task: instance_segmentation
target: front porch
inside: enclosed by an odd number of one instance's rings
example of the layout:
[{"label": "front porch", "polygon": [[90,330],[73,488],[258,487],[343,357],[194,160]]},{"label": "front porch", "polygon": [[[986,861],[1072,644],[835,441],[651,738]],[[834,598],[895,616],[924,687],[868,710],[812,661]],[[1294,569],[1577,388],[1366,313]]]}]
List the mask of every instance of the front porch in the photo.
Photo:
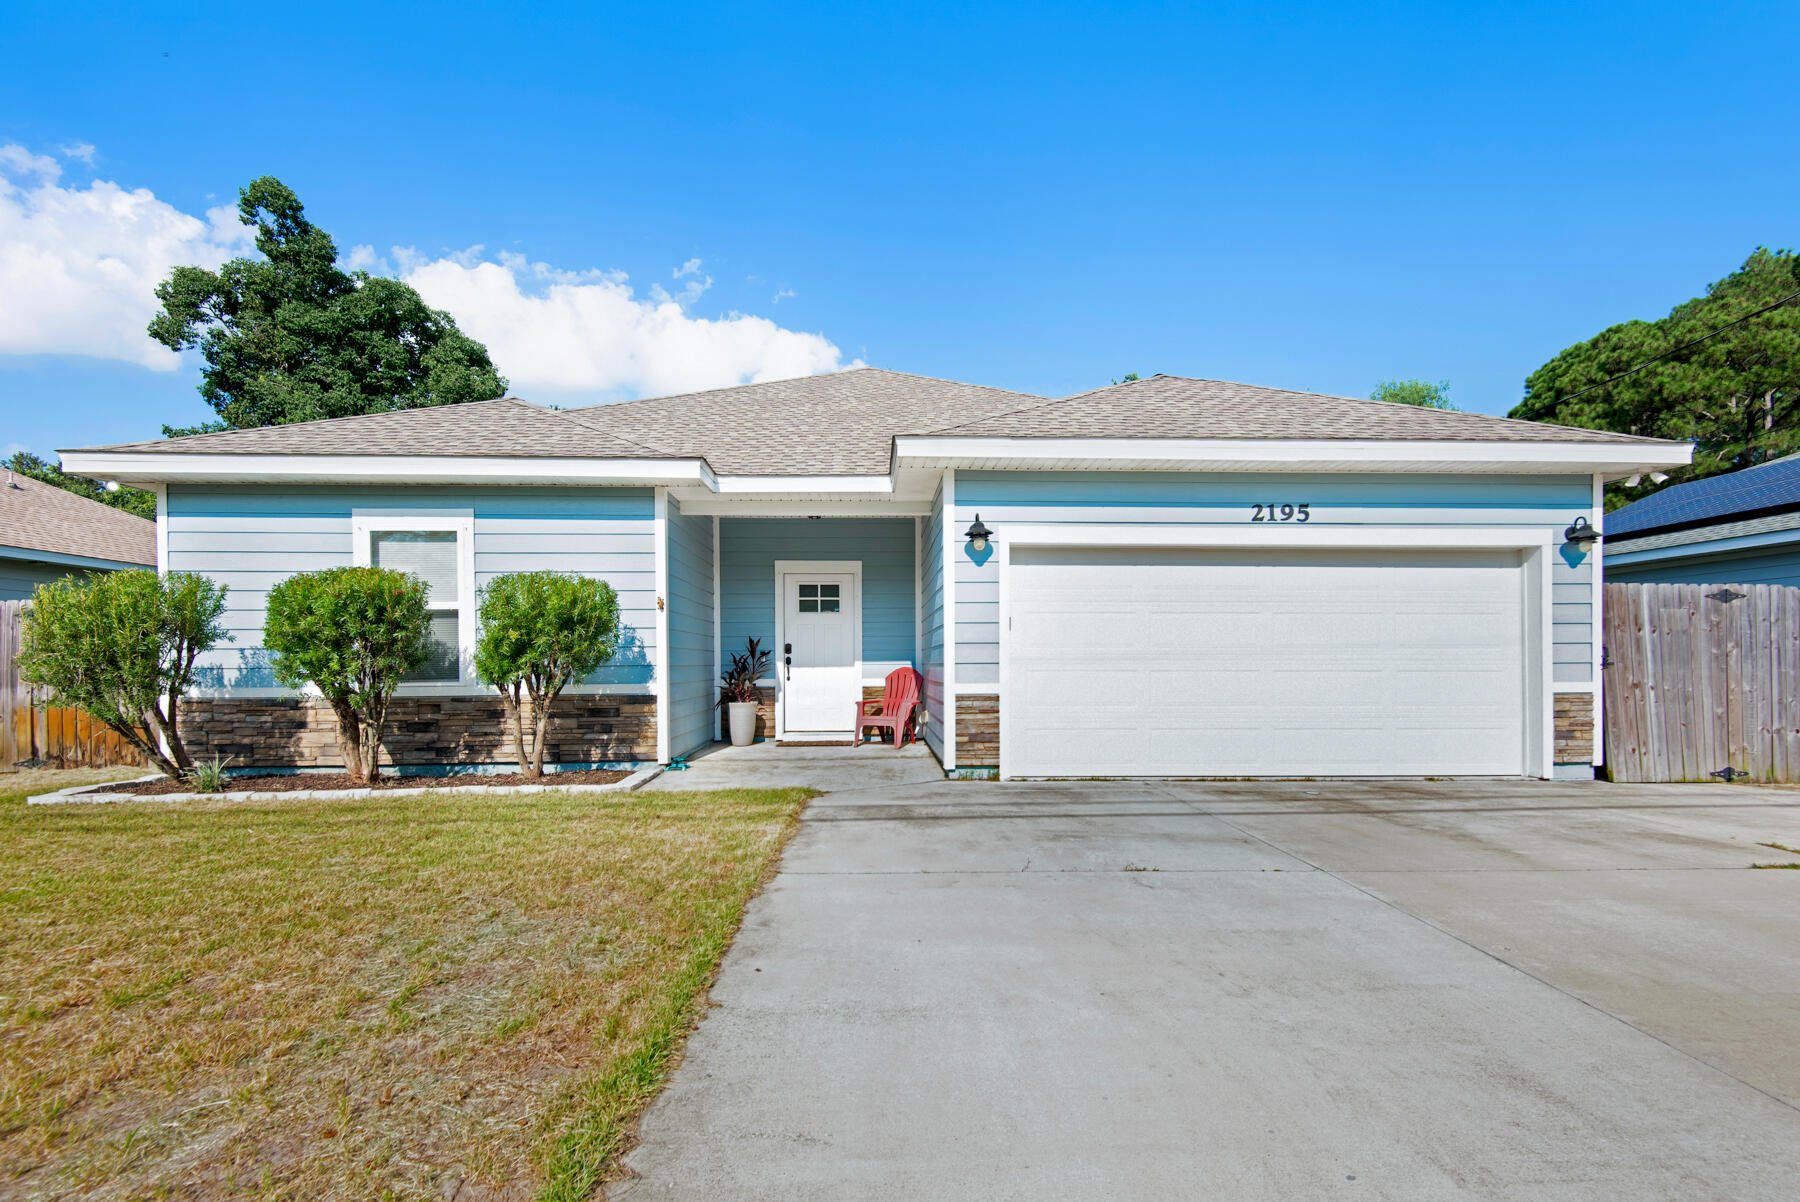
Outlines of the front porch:
[{"label": "front porch", "polygon": [[782,745],[770,740],[743,747],[718,742],[687,757],[687,769],[667,771],[644,789],[675,791],[806,787],[834,793],[944,781],[944,772],[926,745],[913,743],[896,751],[891,744],[868,743],[859,747]]},{"label": "front porch", "polygon": [[[771,671],[761,678],[757,739],[790,744],[849,744],[855,702],[881,696],[887,675],[902,666],[924,671],[921,642],[920,520],[914,517],[750,517],[718,516],[716,523],[716,679],[753,637],[771,656]],[[713,737],[725,738],[722,722],[714,722]]]}]

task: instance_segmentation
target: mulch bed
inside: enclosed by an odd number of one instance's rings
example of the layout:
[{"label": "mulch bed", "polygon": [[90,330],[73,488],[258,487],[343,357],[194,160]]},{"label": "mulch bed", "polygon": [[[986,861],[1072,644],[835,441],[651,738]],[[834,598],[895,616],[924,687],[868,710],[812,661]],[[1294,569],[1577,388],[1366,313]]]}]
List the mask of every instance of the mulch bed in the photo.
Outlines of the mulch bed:
[{"label": "mulch bed", "polygon": [[[284,792],[306,790],[346,790],[371,787],[377,790],[404,788],[451,789],[474,786],[494,786],[505,787],[535,784],[548,786],[615,783],[632,775],[628,770],[591,769],[560,772],[546,772],[541,780],[533,781],[519,773],[493,774],[467,773],[443,776],[397,776],[385,773],[370,786],[359,785],[346,773],[309,772],[305,773],[230,777],[225,784],[224,792]],[[96,786],[86,792],[125,793],[148,796],[198,792],[192,782],[165,779],[151,781],[121,782]]]}]

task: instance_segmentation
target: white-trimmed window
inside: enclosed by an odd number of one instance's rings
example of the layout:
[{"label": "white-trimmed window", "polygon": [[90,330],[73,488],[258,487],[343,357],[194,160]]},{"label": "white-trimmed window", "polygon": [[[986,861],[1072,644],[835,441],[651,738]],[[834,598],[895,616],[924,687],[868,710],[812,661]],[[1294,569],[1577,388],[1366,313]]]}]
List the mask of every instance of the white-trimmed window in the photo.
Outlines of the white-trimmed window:
[{"label": "white-trimmed window", "polygon": [[402,681],[410,685],[463,685],[469,683],[475,632],[472,511],[442,510],[417,512],[355,512],[351,520],[356,564],[405,571],[425,582],[430,613],[429,654],[427,661]]}]

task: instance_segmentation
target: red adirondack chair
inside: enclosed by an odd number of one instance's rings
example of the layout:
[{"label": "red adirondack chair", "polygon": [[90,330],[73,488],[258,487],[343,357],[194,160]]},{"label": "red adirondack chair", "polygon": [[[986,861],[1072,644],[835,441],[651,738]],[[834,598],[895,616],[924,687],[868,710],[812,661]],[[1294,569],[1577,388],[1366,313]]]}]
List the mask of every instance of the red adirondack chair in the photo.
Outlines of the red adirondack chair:
[{"label": "red adirondack chair", "polygon": [[[903,738],[910,735],[917,741],[911,718],[920,698],[923,677],[911,667],[902,667],[889,674],[884,683],[884,696],[880,699],[863,700],[857,704],[855,742],[860,744],[867,728],[891,729],[894,733],[894,744],[897,750],[903,745]],[[879,713],[869,713],[870,706],[879,707]]]}]

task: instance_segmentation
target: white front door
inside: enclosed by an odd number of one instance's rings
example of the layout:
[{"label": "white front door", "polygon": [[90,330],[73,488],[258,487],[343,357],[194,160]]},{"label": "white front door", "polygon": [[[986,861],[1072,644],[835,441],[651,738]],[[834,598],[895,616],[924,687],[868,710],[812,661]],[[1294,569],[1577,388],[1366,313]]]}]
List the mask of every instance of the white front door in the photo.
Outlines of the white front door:
[{"label": "white front door", "polygon": [[859,611],[855,574],[828,572],[788,572],[782,576],[783,631],[776,664],[784,734],[849,733],[861,688],[856,639]]}]

